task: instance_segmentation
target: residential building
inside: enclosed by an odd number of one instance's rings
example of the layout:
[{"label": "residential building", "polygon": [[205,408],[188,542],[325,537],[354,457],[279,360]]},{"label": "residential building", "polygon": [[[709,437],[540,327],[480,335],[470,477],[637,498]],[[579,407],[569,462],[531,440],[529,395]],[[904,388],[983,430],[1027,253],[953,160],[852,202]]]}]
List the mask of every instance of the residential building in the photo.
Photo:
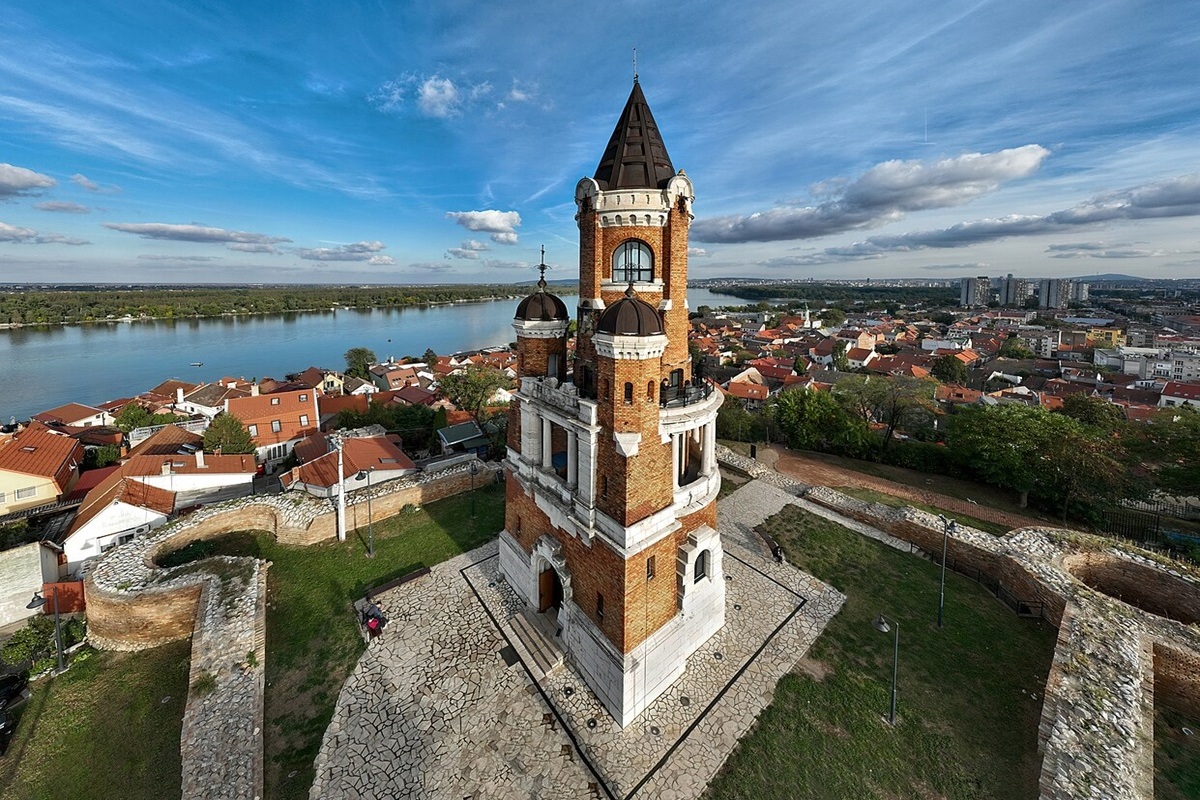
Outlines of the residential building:
[{"label": "residential building", "polygon": [[318,390],[306,388],[247,397],[231,398],[225,401],[225,412],[237,417],[246,427],[256,447],[259,462],[270,470],[286,459],[298,441],[317,432],[320,418],[317,399]]},{"label": "residential building", "polygon": [[114,423],[113,415],[103,409],[76,403],[69,403],[59,407],[33,415],[31,419],[50,426],[59,425],[75,427],[108,426]]},{"label": "residential building", "polygon": [[1022,307],[1031,292],[1031,286],[1027,280],[1020,278],[1015,278],[1010,272],[1001,282],[999,301],[1001,306],[1012,307]]},{"label": "residential building", "polygon": [[1169,381],[1162,391],[1159,403],[1159,407],[1176,407],[1187,405],[1200,407],[1200,383],[1188,383],[1173,381]]},{"label": "residential building", "polygon": [[302,458],[302,463],[280,477],[284,489],[303,491],[320,498],[335,498],[343,481],[346,491],[352,491],[381,483],[414,474],[419,470],[401,449],[398,443],[379,430],[360,436],[348,436],[342,439],[342,470],[339,476],[337,449],[326,435],[317,435],[306,439],[296,446],[297,455]]},{"label": "residential building", "polygon": [[963,278],[960,282],[960,306],[968,307],[986,306],[991,300],[991,281],[986,275],[973,278]]},{"label": "residential building", "polygon": [[53,432],[41,423],[33,422],[26,428],[0,444],[0,516],[53,503],[71,490],[79,476],[79,469],[85,454],[84,446],[76,439]]}]

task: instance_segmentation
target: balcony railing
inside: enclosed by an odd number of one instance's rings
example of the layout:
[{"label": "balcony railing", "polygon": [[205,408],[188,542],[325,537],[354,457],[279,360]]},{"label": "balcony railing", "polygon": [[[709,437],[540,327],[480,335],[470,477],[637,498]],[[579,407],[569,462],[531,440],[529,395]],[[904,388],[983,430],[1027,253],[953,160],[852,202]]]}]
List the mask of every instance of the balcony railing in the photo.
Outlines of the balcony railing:
[{"label": "balcony railing", "polygon": [[665,407],[682,407],[701,402],[709,398],[714,389],[713,383],[705,378],[694,385],[688,383],[681,386],[663,386],[660,393],[660,406]]}]

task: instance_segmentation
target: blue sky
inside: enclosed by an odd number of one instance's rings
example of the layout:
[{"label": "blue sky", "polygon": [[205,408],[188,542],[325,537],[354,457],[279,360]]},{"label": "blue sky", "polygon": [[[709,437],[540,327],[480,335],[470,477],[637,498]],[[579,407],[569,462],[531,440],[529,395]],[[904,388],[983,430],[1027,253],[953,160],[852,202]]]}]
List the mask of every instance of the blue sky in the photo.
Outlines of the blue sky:
[{"label": "blue sky", "polygon": [[0,32],[0,281],[404,283],[529,280],[542,243],[558,278],[578,274],[573,189],[579,177],[592,174],[631,87],[635,45],[640,79],[676,168],[688,171],[697,190],[690,265],[692,276],[842,277],[1081,276],[1112,271],[1156,278],[1200,276],[1200,16],[1191,2],[938,2],[574,3],[552,2],[99,2],[9,3]]}]

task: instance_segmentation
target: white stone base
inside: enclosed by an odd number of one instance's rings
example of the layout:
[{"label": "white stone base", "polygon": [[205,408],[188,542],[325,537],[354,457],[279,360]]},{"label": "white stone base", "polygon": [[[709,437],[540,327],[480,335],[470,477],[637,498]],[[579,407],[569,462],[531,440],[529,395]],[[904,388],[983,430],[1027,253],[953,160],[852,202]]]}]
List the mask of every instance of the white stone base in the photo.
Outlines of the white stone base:
[{"label": "white stone base", "polygon": [[[690,542],[681,561],[682,610],[630,653],[622,654],[575,603],[569,591],[565,591],[558,618],[567,655],[593,692],[619,725],[626,727],[684,673],[688,657],[725,625],[725,585],[719,534],[706,526],[698,532],[699,547],[710,551],[708,575],[696,582],[693,577],[695,542]],[[536,609],[538,601],[538,574],[547,561],[540,553],[526,554],[508,531],[501,531],[499,543],[500,568],[503,576],[522,599]],[[570,585],[570,575],[559,575],[565,588]]]}]

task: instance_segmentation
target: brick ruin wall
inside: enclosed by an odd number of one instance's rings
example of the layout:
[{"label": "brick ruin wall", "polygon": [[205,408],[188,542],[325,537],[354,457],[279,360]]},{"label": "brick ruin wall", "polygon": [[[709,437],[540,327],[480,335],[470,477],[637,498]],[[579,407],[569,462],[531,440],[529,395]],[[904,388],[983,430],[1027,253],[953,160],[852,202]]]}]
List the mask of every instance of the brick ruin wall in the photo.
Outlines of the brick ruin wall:
[{"label": "brick ruin wall", "polygon": [[[989,548],[980,544],[998,544],[999,540],[983,532],[973,531],[977,535],[964,537],[968,529],[960,527],[960,535],[947,539],[947,562],[969,570],[974,570],[999,583],[1022,601],[1043,604],[1045,615],[1056,627],[1060,624],[1065,604],[1064,598],[1030,573],[1017,562],[999,552],[1000,547]],[[859,500],[828,489],[813,489],[805,494],[805,498],[850,518],[884,531],[939,558],[943,539],[940,521],[936,516],[909,507],[899,508]]]}]

